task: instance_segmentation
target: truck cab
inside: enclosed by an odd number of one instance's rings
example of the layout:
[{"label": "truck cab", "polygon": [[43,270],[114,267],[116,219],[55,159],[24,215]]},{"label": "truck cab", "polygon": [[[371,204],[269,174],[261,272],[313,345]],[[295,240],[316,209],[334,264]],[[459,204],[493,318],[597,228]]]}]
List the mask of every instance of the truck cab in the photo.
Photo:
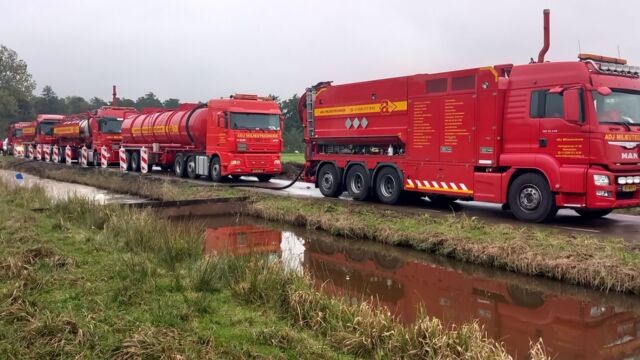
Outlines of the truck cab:
[{"label": "truck cab", "polygon": [[613,208],[640,206],[640,79],[640,68],[626,65],[626,60],[587,54],[579,54],[580,61],[568,62],[548,62],[514,66],[501,81],[500,87],[505,90],[503,150],[498,161],[499,167],[508,168],[504,179],[510,184],[526,172],[532,171],[545,179],[554,198],[545,204],[545,191],[535,185],[530,174],[528,184],[517,184],[518,189],[504,189],[506,197],[511,190],[518,199],[509,205],[522,216],[533,216],[549,204],[548,217],[559,207],[573,208],[580,214],[589,217],[606,216]]}]

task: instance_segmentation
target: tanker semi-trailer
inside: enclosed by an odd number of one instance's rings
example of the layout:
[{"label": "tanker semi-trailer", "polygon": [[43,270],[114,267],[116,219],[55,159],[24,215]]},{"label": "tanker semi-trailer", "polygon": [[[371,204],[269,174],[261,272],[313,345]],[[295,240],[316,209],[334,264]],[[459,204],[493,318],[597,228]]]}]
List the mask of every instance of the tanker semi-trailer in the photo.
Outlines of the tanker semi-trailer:
[{"label": "tanker semi-trailer", "polygon": [[98,166],[100,165],[100,152],[103,146],[107,148],[109,155],[107,159],[109,164],[118,163],[119,159],[118,151],[120,147],[120,143],[122,139],[121,130],[122,123],[125,117],[137,114],[137,110],[132,107],[104,106],[94,111],[80,114],[65,116],[64,120],[54,126],[54,132],[55,144],[61,148],[59,161],[62,162],[66,161],[66,153],[64,150],[68,145],[71,151],[72,160],[79,160],[80,152],[84,146],[88,149],[87,157],[88,163]]},{"label": "tanker semi-trailer", "polygon": [[[122,147],[126,152],[128,170],[138,172],[144,164],[150,171],[154,165],[166,169],[172,169],[176,176],[194,178],[205,176],[217,182],[228,176],[236,178],[246,175],[255,176],[261,181],[269,181],[271,177],[282,172],[280,157],[282,149],[282,130],[283,118],[277,103],[270,98],[264,98],[254,95],[238,94],[226,99],[213,99],[204,104],[182,104],[177,109],[144,111],[140,114],[127,117],[122,124]],[[142,159],[146,152],[148,158]]]},{"label": "tanker semi-trailer", "polygon": [[578,61],[549,62],[543,59],[549,46],[549,13],[546,9],[545,14],[545,42],[536,62],[522,65],[499,65],[432,74],[423,74],[333,86],[328,81],[311,87],[301,96],[298,108],[304,127],[306,167],[302,179],[315,183],[324,196],[337,197],[346,190],[356,201],[376,197],[382,202],[392,204],[404,197],[427,197],[434,202],[447,203],[458,199],[500,203],[522,221],[540,222],[552,219],[559,208],[571,208],[586,219],[608,215],[615,208],[640,207],[640,67],[626,65],[626,60],[580,53]]}]

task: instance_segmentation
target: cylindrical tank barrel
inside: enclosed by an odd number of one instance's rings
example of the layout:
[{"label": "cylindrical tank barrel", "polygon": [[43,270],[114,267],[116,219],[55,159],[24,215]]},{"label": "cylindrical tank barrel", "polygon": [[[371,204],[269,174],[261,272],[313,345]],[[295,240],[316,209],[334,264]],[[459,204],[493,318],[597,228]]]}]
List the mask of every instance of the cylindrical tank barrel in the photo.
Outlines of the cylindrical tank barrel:
[{"label": "cylindrical tank barrel", "polygon": [[123,143],[129,144],[150,145],[155,143],[160,144],[166,144],[190,146],[194,146],[199,149],[204,149],[206,140],[206,131],[207,121],[210,117],[210,111],[205,107],[200,107],[194,104],[184,104],[177,109],[139,114],[128,117],[123,121],[122,128]]},{"label": "cylindrical tank barrel", "polygon": [[91,119],[76,119],[74,120],[67,120],[54,125],[54,132],[53,134],[55,138],[87,138],[91,136],[90,129],[90,123]]}]

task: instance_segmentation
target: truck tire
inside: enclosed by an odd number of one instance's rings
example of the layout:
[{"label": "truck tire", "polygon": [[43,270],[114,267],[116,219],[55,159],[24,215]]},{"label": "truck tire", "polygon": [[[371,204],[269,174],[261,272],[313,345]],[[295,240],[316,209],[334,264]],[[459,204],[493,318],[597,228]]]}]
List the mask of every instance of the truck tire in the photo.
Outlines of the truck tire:
[{"label": "truck tire", "polygon": [[527,173],[516,178],[509,189],[508,198],[509,205],[513,213],[518,219],[522,221],[539,223],[551,220],[557,212],[557,208],[555,202],[555,198],[545,177],[536,173]]},{"label": "truck tire", "polygon": [[186,168],[183,154],[179,153],[175,155],[174,162],[174,168],[173,166],[174,173],[177,177],[184,178],[186,175]]},{"label": "truck tire", "polygon": [[126,171],[131,171],[131,153],[130,151],[126,151],[125,153],[126,161]]},{"label": "truck tire", "polygon": [[605,216],[609,214],[614,210],[612,209],[574,209],[574,211],[580,215],[582,217],[586,219],[597,219]]},{"label": "truck tire", "polygon": [[101,166],[101,162],[100,159],[101,155],[100,152],[93,151],[93,166],[95,167],[99,167]]},{"label": "truck tire", "polygon": [[375,185],[376,195],[381,202],[385,204],[396,204],[400,199],[403,191],[402,180],[396,170],[390,167],[386,167],[379,170],[376,177]]},{"label": "truck tire", "polygon": [[210,172],[209,170],[210,177],[213,182],[220,182],[222,181],[221,168],[220,158],[216,157],[211,158],[210,165]]},{"label": "truck tire", "polygon": [[271,180],[272,176],[273,175],[257,175],[258,181],[261,182],[269,182]]},{"label": "truck tire", "polygon": [[355,200],[361,201],[365,200],[369,197],[371,184],[371,178],[369,172],[363,166],[359,165],[353,165],[348,171],[346,177],[346,184],[347,191],[351,197]]},{"label": "truck tire", "polygon": [[195,179],[199,176],[197,176],[196,167],[195,156],[189,156],[186,161],[186,168],[187,174],[190,179]]},{"label": "truck tire", "polygon": [[341,177],[336,167],[332,164],[324,164],[318,172],[317,184],[323,196],[336,198],[342,194]]},{"label": "truck tire", "polygon": [[130,158],[130,167],[132,172],[139,172],[140,170],[140,153],[137,151],[133,151]]}]

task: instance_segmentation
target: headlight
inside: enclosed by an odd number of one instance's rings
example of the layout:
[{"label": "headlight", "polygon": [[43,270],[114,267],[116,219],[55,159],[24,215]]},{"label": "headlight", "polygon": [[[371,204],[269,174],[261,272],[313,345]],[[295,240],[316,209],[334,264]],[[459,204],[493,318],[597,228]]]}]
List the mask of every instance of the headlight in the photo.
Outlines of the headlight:
[{"label": "headlight", "polygon": [[635,181],[632,181],[636,184],[640,184],[640,176],[636,176],[632,179]]},{"label": "headlight", "polygon": [[609,177],[606,175],[596,175],[598,174],[594,175],[594,181],[595,185],[610,185]]}]

